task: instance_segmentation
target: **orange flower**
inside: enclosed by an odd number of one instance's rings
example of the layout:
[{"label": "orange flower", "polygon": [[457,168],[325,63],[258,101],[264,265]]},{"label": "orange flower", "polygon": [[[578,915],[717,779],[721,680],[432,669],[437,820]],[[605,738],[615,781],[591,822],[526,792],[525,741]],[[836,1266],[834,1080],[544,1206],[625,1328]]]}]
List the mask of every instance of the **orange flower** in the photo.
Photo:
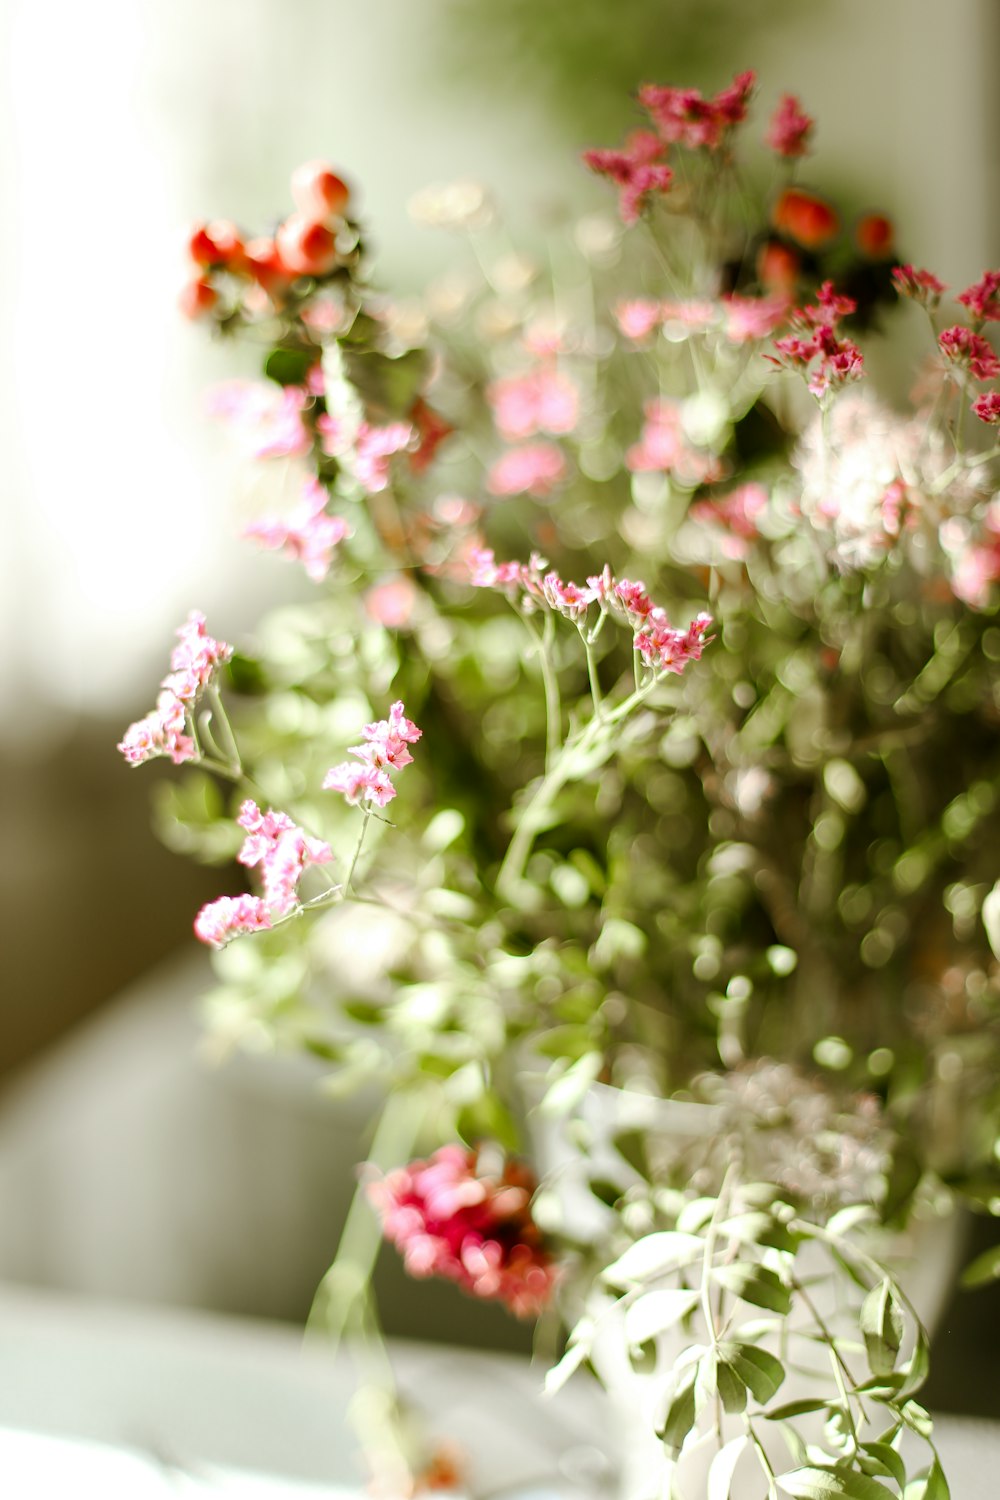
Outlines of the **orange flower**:
[{"label": "orange flower", "polygon": [[772,225],[807,249],[818,249],[829,243],[839,231],[839,220],[833,208],[822,199],[815,195],[800,189],[788,188],[779,197],[772,212]]}]

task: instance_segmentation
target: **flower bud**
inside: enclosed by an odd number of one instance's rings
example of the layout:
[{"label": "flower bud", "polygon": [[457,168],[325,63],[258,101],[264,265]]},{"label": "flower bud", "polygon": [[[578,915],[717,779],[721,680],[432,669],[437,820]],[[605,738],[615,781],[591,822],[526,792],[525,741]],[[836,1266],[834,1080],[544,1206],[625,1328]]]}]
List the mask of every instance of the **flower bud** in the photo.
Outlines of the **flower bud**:
[{"label": "flower bud", "polygon": [[781,194],[772,212],[772,222],[775,228],[784,233],[804,247],[811,250],[819,249],[835,237],[839,229],[838,217],[832,207],[819,197],[801,189],[789,188]]},{"label": "flower bud", "polygon": [[206,279],[199,277],[188,283],[183,289],[178,300],[180,309],[183,315],[193,321],[206,316],[212,311],[218,300],[218,294]]},{"label": "flower bud", "polygon": [[276,236],[277,251],[283,264],[296,275],[322,276],[328,274],[338,261],[335,237],[331,230],[323,224],[300,214],[292,214],[280,227]]},{"label": "flower bud", "polygon": [[301,164],[293,173],[291,180],[291,192],[294,204],[305,219],[326,224],[343,216],[350,196],[349,186],[325,163],[318,160]]},{"label": "flower bud", "polygon": [[206,224],[197,224],[192,231],[188,244],[189,253],[196,264],[204,267],[221,266],[231,270],[242,268],[245,259],[243,241],[235,225],[229,220],[216,220]]}]

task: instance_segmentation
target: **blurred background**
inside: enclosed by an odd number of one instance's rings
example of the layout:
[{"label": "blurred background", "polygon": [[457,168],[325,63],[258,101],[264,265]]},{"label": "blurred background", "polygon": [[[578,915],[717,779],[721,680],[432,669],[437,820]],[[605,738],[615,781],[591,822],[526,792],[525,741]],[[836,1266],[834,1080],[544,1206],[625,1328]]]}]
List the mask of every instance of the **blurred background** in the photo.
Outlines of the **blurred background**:
[{"label": "blurred background", "polygon": [[[409,224],[406,200],[425,184],[472,176],[489,185],[515,232],[609,203],[605,191],[577,164],[580,147],[615,143],[634,122],[629,94],[641,81],[687,82],[714,92],[745,66],[759,71],[761,121],[781,91],[796,92],[819,124],[808,184],[858,207],[892,214],[903,253],[960,287],[1000,261],[1000,9],[995,0],[760,0],[752,8],[738,0],[423,0],[422,5],[334,0],[90,0],[7,0],[0,14],[4,74],[0,254],[3,512],[0,552],[0,797],[3,976],[0,1006],[0,1277],[111,1295],[301,1320],[332,1250],[363,1128],[364,1103],[333,1105],[314,1092],[302,1066],[245,1057],[213,1075],[199,1058],[196,1001],[210,974],[191,937],[191,918],[220,880],[161,847],[150,829],[150,791],[162,767],[133,776],[113,748],[125,725],[148,709],[176,623],[197,606],[224,639],[238,639],[268,602],[295,595],[293,572],[238,542],[252,480],[204,413],[205,389],[247,369],[244,351],[212,345],[176,311],[189,221],[222,216],[262,228],[287,209],[289,171],[303,159],[324,157],[358,184],[385,284],[407,293],[448,265],[450,241]],[[385,1268],[394,1331],[524,1345],[520,1331],[434,1287],[407,1298],[394,1266]],[[940,1409],[989,1411],[996,1399],[966,1360],[961,1335],[998,1306],[983,1294],[951,1309],[949,1340],[930,1398]]]}]

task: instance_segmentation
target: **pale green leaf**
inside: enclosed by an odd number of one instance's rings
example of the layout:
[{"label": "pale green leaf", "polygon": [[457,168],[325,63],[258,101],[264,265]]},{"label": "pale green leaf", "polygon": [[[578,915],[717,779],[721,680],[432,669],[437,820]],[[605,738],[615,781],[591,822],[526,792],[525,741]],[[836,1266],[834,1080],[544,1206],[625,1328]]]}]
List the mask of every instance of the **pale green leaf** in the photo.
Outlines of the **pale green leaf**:
[{"label": "pale green leaf", "polygon": [[624,1329],[627,1342],[632,1346],[641,1344],[672,1327],[687,1315],[696,1305],[700,1296],[696,1290],[682,1289],[663,1289],[647,1292],[636,1300],[625,1312]]},{"label": "pale green leaf", "polygon": [[706,1500],[730,1500],[732,1484],[737,1464],[748,1443],[747,1435],[740,1435],[724,1445],[713,1458],[707,1478]]},{"label": "pale green leaf", "polygon": [[875,1479],[852,1471],[834,1468],[802,1468],[778,1477],[777,1481],[780,1487],[795,1500],[894,1500],[892,1492]]},{"label": "pale green leaf", "polygon": [[688,1265],[703,1256],[705,1247],[702,1238],[677,1231],[657,1231],[638,1240],[625,1251],[620,1258],[605,1269],[602,1277],[613,1285],[625,1287]]},{"label": "pale green leaf", "polygon": [[861,1309],[860,1324],[867,1351],[869,1366],[876,1377],[888,1376],[894,1370],[904,1330],[902,1307],[887,1276],[866,1297]]}]

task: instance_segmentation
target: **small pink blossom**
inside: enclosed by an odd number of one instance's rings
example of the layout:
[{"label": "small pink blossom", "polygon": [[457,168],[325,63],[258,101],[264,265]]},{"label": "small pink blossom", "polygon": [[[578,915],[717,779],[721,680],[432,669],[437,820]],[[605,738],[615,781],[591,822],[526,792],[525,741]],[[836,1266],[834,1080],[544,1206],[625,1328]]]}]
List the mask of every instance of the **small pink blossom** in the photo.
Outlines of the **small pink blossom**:
[{"label": "small pink blossom", "polygon": [[513,561],[497,564],[492,548],[472,548],[469,553],[467,559],[470,581],[474,587],[491,587],[514,588],[520,584],[523,564]]},{"label": "small pink blossom", "polygon": [[908,263],[894,267],[891,274],[893,284],[898,294],[916,301],[932,310],[938,306],[941,297],[948,287],[928,270],[917,268]]},{"label": "small pink blossom", "polygon": [[657,607],[652,610],[643,627],[634,637],[634,646],[646,663],[656,671],[680,674],[690,660],[700,660],[706,640],[706,632],[712,623],[712,617],[706,613],[698,614],[685,631],[673,629],[664,611]]},{"label": "small pink blossom", "polygon": [[209,394],[208,407],[210,414],[232,422],[243,439],[250,457],[258,459],[296,455],[306,453],[311,445],[311,437],[302,420],[302,412],[310,398],[306,391],[296,386],[280,387],[271,383],[233,380],[220,384]]},{"label": "small pink blossom", "polygon": [[[970,539],[960,522],[953,518],[942,529],[941,539],[946,549],[955,555],[951,585],[955,596],[974,608],[983,609],[989,604],[994,585],[1000,582],[1000,501],[994,501],[988,509],[980,533]],[[954,528],[955,536],[949,535],[945,528]]]},{"label": "small pink blossom", "polygon": [[623,149],[591,149],[583,153],[583,161],[595,173],[609,177],[619,187],[619,210],[624,224],[635,224],[650,194],[668,191],[673,181],[673,169],[662,161],[663,143],[653,132],[639,130],[632,133],[627,139]]},{"label": "small pink blossom", "polygon": [[610,602],[617,603],[622,608],[629,623],[635,626],[643,624],[653,611],[654,605],[647,593],[643,582],[621,579],[612,584],[608,597]]},{"label": "small pink blossom", "polygon": [[239,862],[251,868],[259,865],[266,905],[273,912],[283,916],[298,903],[298,884],[305,870],[312,865],[325,864],[333,859],[332,851],[324,841],[308,836],[286,814],[272,810],[263,813],[251,798],[242,804],[237,822],[248,834],[237,856]]},{"label": "small pink blossom", "polygon": [[416,1161],[369,1181],[367,1193],[387,1239],[401,1251],[407,1272],[416,1277],[442,1276],[476,1297],[501,1302],[518,1317],[536,1317],[551,1299],[558,1273],[531,1215],[531,1197],[536,1184],[525,1168],[508,1160],[499,1172],[488,1173],[478,1151],[454,1145],[441,1148],[426,1161]]},{"label": "small pink blossom", "polygon": [[958,295],[956,300],[969,309],[975,322],[979,324],[988,321],[1000,321],[1000,270],[984,271],[982,279]]},{"label": "small pink blossom", "polygon": [[270,928],[271,920],[266,904],[261,898],[245,895],[235,896],[222,896],[202,907],[194,921],[194,931],[200,941],[220,949],[235,937],[251,932]]},{"label": "small pink blossom", "polygon": [[495,382],[487,389],[487,397],[492,407],[497,428],[506,440],[515,441],[543,432],[555,435],[568,434],[576,425],[579,413],[579,392],[574,380],[550,366],[541,366],[527,374]]},{"label": "small pink blossom", "polygon": [[196,759],[195,741],[186,733],[187,717],[185,705],[174,693],[164,690],[158,696],[156,708],[147,716],[129,726],[117,748],[130,765],[139,765],[153,758],[167,756],[176,764]]},{"label": "small pink blossom", "polygon": [[170,663],[173,675],[165,681],[182,701],[190,702],[209,684],[219,668],[231,659],[234,647],[207,634],[205,617],[200,611],[191,611],[186,621],[178,630],[179,643],[171,652]]},{"label": "small pink blossom", "polygon": [[972,412],[984,422],[993,425],[1000,424],[1000,392],[992,391],[978,397],[971,405]]},{"label": "small pink blossom", "polygon": [[679,324],[689,330],[703,332],[715,323],[717,316],[717,307],[712,302],[694,299],[668,300],[661,304],[660,313],[662,322]]},{"label": "small pink blossom", "polygon": [[725,539],[723,550],[728,557],[737,560],[747,556],[747,542],[759,536],[757,522],[768,506],[768,492],[761,484],[750,482],[723,496],[709,500],[700,501],[691,506],[688,514],[692,519],[723,530],[729,534]]},{"label": "small pink blossom", "polygon": [[813,119],[803,112],[798,97],[785,93],[771,118],[766,136],[766,143],[779,155],[789,159],[799,158],[807,154],[810,148],[810,139],[815,123]]},{"label": "small pink blossom", "polygon": [[341,423],[328,414],[323,414],[316,420],[316,427],[324,454],[344,460],[363,489],[370,494],[381,492],[388,486],[390,475],[390,461],[395,454],[405,450],[414,442],[417,433],[410,423],[395,423],[378,427],[363,421],[352,439]]},{"label": "small pink blossom", "polygon": [[309,578],[316,583],[322,581],[328,573],[337,547],[352,532],[343,518],[326,514],[327,490],[317,481],[311,478],[305,485],[303,500],[287,520],[268,518],[249,524],[242,534],[266,548],[283,552],[290,558],[301,562]]},{"label": "small pink blossom", "polygon": [[675,403],[665,398],[654,398],[644,404],[645,418],[639,441],[626,450],[625,463],[630,472],[672,472],[681,483],[690,484],[705,482],[716,476],[719,470],[718,462],[713,456],[701,454],[689,446],[684,437],[679,410]]},{"label": "small pink blossom", "polygon": [[942,332],[938,340],[939,346],[948,361],[966,370],[977,380],[990,380],[1000,376],[1000,361],[988,341],[981,335],[962,325],[957,325]]},{"label": "small pink blossom", "polygon": [[487,488],[494,496],[505,497],[525,493],[541,498],[546,498],[565,476],[566,466],[564,455],[558,446],[549,442],[536,442],[509,449],[493,464],[487,476]]},{"label": "small pink blossom", "polygon": [[363,731],[364,743],[349,748],[349,753],[357,758],[357,762],[345,762],[329,769],[323,781],[323,789],[340,792],[352,806],[364,801],[383,807],[397,794],[389,775],[389,769],[398,770],[412,763],[413,758],[407,747],[422,738],[422,731],[406,716],[402,702],[398,701],[391,706],[387,719],[368,724]]},{"label": "small pink blossom", "polygon": [[554,570],[544,574],[542,582],[542,594],[548,604],[559,613],[576,622],[584,617],[590,604],[597,598],[597,591],[592,587],[582,587],[572,582],[564,582]]},{"label": "small pink blossom", "polygon": [[755,82],[755,74],[749,71],[735,75],[733,82],[711,100],[706,100],[697,89],[648,84],[639,89],[639,103],[651,118],[662,140],[669,144],[678,143],[693,149],[705,148],[713,151],[723,144],[730,129],[744,120]]},{"label": "small pink blossom", "polygon": [[659,326],[661,319],[661,304],[656,300],[639,298],[618,303],[614,310],[614,318],[623,337],[635,342],[639,342],[645,339]]},{"label": "small pink blossom", "polygon": [[344,762],[328,770],[322,784],[323,789],[340,792],[351,806],[364,801],[383,807],[396,795],[396,789],[386,771],[382,768],[367,764]]},{"label": "small pink blossom", "polygon": [[855,299],[837,292],[833,282],[828,279],[818,288],[816,304],[808,304],[795,312],[792,317],[793,325],[800,328],[817,330],[824,328],[833,329],[844,317],[848,317],[857,310],[857,304]]},{"label": "small pink blossom", "polygon": [[370,617],[387,628],[394,629],[406,628],[412,618],[417,598],[417,589],[411,580],[403,574],[377,584],[364,595],[365,608]]},{"label": "small pink blossom", "polygon": [[723,304],[726,337],[732,342],[738,344],[766,338],[786,319],[791,302],[787,295],[777,295],[762,297],[749,297],[733,293],[724,299]]}]

